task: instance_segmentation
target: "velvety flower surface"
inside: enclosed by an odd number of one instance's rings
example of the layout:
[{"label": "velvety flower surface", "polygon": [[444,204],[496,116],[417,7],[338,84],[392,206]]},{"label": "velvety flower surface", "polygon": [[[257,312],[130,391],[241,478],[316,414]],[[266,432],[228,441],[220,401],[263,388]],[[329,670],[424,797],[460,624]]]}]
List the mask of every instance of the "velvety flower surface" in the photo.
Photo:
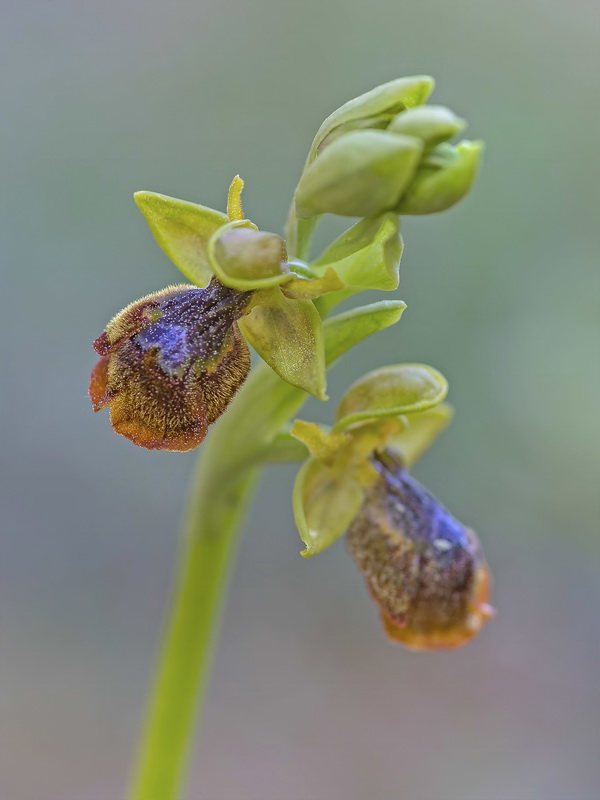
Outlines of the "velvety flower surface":
[{"label": "velvety flower surface", "polygon": [[370,592],[380,609],[386,632],[390,638],[414,649],[441,649],[459,647],[475,635],[494,613],[489,603],[490,575],[475,534],[460,523],[430,494],[409,475],[398,458],[386,451],[372,461],[379,474],[347,534],[347,548],[363,574]]},{"label": "velvety flower surface", "polygon": [[114,317],[93,346],[101,357],[92,373],[89,392],[95,412],[109,405],[113,429],[140,446],[150,449],[185,451],[197,447],[206,435],[207,426],[219,419],[250,370],[250,355],[248,347],[238,328],[237,320],[245,311],[250,295],[224,286],[214,279],[203,289],[184,285],[170,287],[134,302]]}]

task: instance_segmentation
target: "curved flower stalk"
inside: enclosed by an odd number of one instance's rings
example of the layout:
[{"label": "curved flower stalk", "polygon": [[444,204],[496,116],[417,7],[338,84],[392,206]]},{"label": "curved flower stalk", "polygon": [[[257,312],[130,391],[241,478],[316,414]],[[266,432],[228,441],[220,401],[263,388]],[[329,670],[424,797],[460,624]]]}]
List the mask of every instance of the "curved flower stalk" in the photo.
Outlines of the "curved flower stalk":
[{"label": "curved flower stalk", "polygon": [[[152,192],[138,192],[134,197],[160,247],[190,282],[147,295],[115,316],[93,345],[101,358],[91,374],[90,395],[95,411],[108,406],[114,430],[146,448],[182,451],[201,445],[202,460],[192,485],[172,605],[130,792],[131,800],[174,800],[179,795],[196,712],[208,674],[215,631],[240,527],[261,467],[271,461],[303,461],[293,492],[294,514],[308,557],[319,553],[343,535],[379,609],[389,637],[415,649],[456,647],[474,636],[489,616],[489,574],[476,538],[409,476],[407,470],[449,421],[452,412],[444,402],[448,384],[438,370],[416,363],[376,369],[355,383],[342,400],[331,429],[293,419],[309,394],[325,401],[327,368],[362,339],[400,320],[405,303],[389,299],[326,318],[339,302],[364,290],[396,290],[403,248],[399,215],[437,213],[455,204],[468,192],[476,173],[483,146],[476,142],[450,143],[466,124],[446,107],[425,104],[435,84],[427,75],[393,80],[343,105],[323,122],[315,137],[292,201],[285,238],[259,228],[244,216],[241,199],[243,181],[236,175],[229,189],[226,212]],[[325,213],[360,218],[312,260],[309,246],[315,226]],[[250,373],[250,345],[264,362]],[[210,424],[214,431],[203,444]]]}]

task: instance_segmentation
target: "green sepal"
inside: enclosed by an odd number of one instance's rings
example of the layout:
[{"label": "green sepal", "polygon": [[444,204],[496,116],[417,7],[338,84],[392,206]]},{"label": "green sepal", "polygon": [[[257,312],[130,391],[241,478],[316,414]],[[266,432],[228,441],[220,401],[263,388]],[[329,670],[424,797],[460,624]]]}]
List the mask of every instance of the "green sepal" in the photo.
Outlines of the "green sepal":
[{"label": "green sepal", "polygon": [[464,140],[454,147],[444,143],[436,147],[426,156],[396,210],[400,214],[418,215],[441,212],[452,206],[464,197],[469,190],[476,176],[483,151],[483,143]]},{"label": "green sepal", "polygon": [[[207,256],[212,270],[222,284],[243,291],[271,288],[290,280],[290,272],[286,261],[277,260],[277,265],[266,263],[263,254],[265,237],[278,239],[282,245],[282,258],[284,258],[285,243],[278,235],[260,231],[250,220],[238,220],[228,222],[216,230],[209,239],[207,245]],[[238,243],[237,252],[232,252],[233,248],[229,247],[229,252],[225,244],[229,233],[237,229],[242,229],[245,235],[256,238],[256,243],[252,239]],[[249,277],[254,269],[256,277]],[[256,264],[252,263],[255,258]]]},{"label": "green sepal", "polygon": [[164,252],[189,280],[200,287],[206,286],[212,276],[212,272],[207,255],[207,243],[213,232],[226,223],[228,219],[225,214],[207,207],[148,191],[139,191],[134,194],[135,202],[145,218],[157,242]]},{"label": "green sepal", "polygon": [[278,287],[268,290],[263,301],[255,306],[246,316],[239,320],[239,326],[244,336],[265,362],[286,382],[311,394],[321,400],[327,400],[324,344],[321,318],[311,300],[290,300],[283,295]]},{"label": "green sepal", "polygon": [[359,483],[339,470],[325,466],[314,458],[309,458],[301,468],[296,479],[293,492],[293,507],[296,524],[302,540],[306,546],[300,555],[307,557],[315,555],[329,546],[347,530],[361,507],[364,497],[363,491]]},{"label": "green sepal", "polygon": [[398,217],[390,212],[380,216],[364,219],[347,230],[331,244],[311,266],[317,273],[331,266],[348,287],[357,287],[363,289],[394,290],[399,286],[399,267],[403,249],[403,242],[400,234]]},{"label": "green sepal", "polygon": [[399,320],[407,305],[402,301],[395,301],[389,300],[358,307],[328,319],[324,323],[326,350],[326,360],[327,366],[356,344],[369,336],[394,324]]},{"label": "green sepal", "polygon": [[414,176],[422,154],[423,145],[420,139],[379,130],[358,130],[346,134],[335,141],[304,171],[295,193],[296,215],[301,218],[308,218],[327,213],[343,216],[367,217],[376,215],[395,207]]},{"label": "green sepal", "polygon": [[388,442],[389,446],[399,451],[406,466],[408,469],[432,445],[435,440],[451,421],[454,413],[451,404],[443,403],[439,405],[421,413],[411,414],[404,418],[406,425],[405,429],[399,433],[391,436]]},{"label": "green sepal", "polygon": [[308,163],[312,162],[327,139],[343,125],[348,130],[351,126],[360,127],[379,127],[402,110],[424,104],[433,90],[435,83],[433,77],[421,75],[399,78],[380,85],[344,104],[325,119],[314,138],[309,154]]},{"label": "green sepal", "polygon": [[426,150],[452,138],[463,131],[466,126],[466,121],[460,118],[452,111],[444,106],[425,105],[409,109],[399,114],[392,120],[387,128],[388,131],[416,137],[422,139]]},{"label": "green sepal", "polygon": [[342,430],[362,421],[384,417],[396,417],[424,411],[441,403],[448,391],[448,384],[443,375],[433,368],[423,364],[402,364],[380,368],[368,373],[353,384],[342,399],[338,408],[334,430]]}]

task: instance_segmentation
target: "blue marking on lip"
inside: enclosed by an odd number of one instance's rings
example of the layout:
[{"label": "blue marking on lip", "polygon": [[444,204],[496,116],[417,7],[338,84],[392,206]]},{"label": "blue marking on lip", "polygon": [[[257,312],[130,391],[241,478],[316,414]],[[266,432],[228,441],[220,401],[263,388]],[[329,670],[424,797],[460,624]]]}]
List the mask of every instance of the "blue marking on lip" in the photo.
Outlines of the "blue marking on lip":
[{"label": "blue marking on lip", "polygon": [[188,364],[191,356],[187,327],[164,320],[159,320],[135,336],[134,340],[144,352],[154,348],[158,349],[157,363],[163,371],[170,374],[176,373]]}]

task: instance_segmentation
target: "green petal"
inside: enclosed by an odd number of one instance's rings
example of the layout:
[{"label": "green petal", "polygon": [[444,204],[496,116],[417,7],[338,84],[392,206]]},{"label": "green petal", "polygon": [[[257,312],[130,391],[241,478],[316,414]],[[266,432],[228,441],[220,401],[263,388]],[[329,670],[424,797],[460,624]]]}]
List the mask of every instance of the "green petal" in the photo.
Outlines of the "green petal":
[{"label": "green petal", "polygon": [[433,368],[422,364],[405,364],[380,368],[368,373],[353,384],[343,398],[338,408],[335,430],[343,429],[363,420],[404,415],[423,411],[439,404],[447,394],[448,386],[444,376]]},{"label": "green petal", "polygon": [[315,158],[319,149],[323,144],[325,139],[341,126],[349,126],[356,122],[360,126],[367,119],[373,117],[376,126],[378,122],[377,118],[383,115],[393,116],[402,110],[423,104],[427,99],[433,90],[435,83],[433,77],[421,75],[399,78],[378,86],[371,90],[347,102],[331,114],[322,124],[313,141],[308,159],[309,163]]},{"label": "green petal", "polygon": [[372,218],[364,219],[350,228],[331,244],[311,266],[317,272],[332,266],[337,274],[347,286],[366,289],[392,290],[397,288],[399,281],[399,268],[403,247],[398,218],[395,214],[388,213]]},{"label": "green petal", "polygon": [[476,176],[483,151],[483,142],[462,141],[455,147],[444,144],[438,146],[425,158],[397,208],[397,213],[404,214],[418,215],[441,212],[452,206],[464,197],[469,190]]},{"label": "green petal", "polygon": [[134,194],[135,202],[145,218],[159,246],[189,280],[199,286],[205,286],[211,278],[212,272],[207,255],[207,243],[212,233],[229,220],[226,215],[213,209],[153,192],[139,191]]},{"label": "green petal", "polygon": [[297,188],[295,198],[297,217],[306,218],[328,213],[344,216],[369,217],[394,208],[415,174],[424,146],[420,139],[379,130],[362,130],[347,133],[328,146],[318,158],[304,171]]},{"label": "green petal", "polygon": [[446,403],[439,405],[424,412],[410,415],[405,418],[406,428],[400,433],[390,438],[389,445],[400,452],[406,466],[410,467],[433,443],[438,436],[451,421],[453,414],[452,406]]},{"label": "green petal", "polygon": [[272,291],[268,301],[255,307],[249,314],[239,321],[240,328],[248,341],[266,363],[286,382],[310,393],[321,400],[327,400],[324,345],[321,319],[311,300],[288,300],[277,288]]},{"label": "green petal", "polygon": [[306,557],[317,554],[329,546],[346,531],[361,507],[364,497],[363,491],[358,483],[337,470],[325,466],[311,457],[305,463],[298,473],[293,492],[293,506],[296,523],[302,540],[307,546],[301,554]]}]

